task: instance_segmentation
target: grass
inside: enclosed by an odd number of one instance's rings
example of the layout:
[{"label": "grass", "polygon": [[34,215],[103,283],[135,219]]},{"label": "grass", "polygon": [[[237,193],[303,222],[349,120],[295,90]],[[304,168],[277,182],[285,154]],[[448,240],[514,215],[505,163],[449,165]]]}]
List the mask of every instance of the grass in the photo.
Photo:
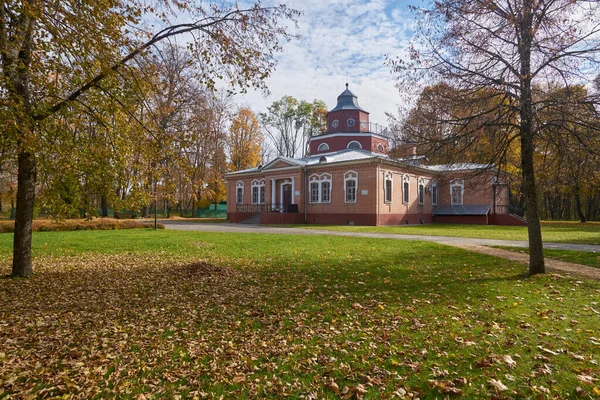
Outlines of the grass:
[{"label": "grass", "polygon": [[[425,224],[427,225],[373,226],[345,226],[323,225],[286,225],[290,226],[311,229],[320,229],[336,231],[359,232],[370,232],[417,235],[442,236],[509,240],[517,240],[528,241],[527,227],[480,225],[436,224]],[[542,222],[542,239],[547,242],[587,244],[595,244],[600,245],[600,223]]]},{"label": "grass", "polygon": [[[40,232],[33,235],[35,275],[32,279],[0,279],[0,398],[79,396],[89,398],[283,398],[410,398],[433,399],[462,394],[465,398],[593,398],[600,395],[600,340],[598,336],[600,282],[554,275],[523,278],[525,266],[432,243],[345,237],[239,234],[138,230],[120,231]],[[8,273],[12,235],[0,235],[0,273]]]},{"label": "grass", "polygon": [[[558,250],[545,248],[544,253],[545,257],[568,262],[600,268],[600,254],[597,252],[575,251],[571,250]],[[529,249],[521,247],[501,246],[492,246],[499,248],[515,252],[519,252],[529,254]]]}]

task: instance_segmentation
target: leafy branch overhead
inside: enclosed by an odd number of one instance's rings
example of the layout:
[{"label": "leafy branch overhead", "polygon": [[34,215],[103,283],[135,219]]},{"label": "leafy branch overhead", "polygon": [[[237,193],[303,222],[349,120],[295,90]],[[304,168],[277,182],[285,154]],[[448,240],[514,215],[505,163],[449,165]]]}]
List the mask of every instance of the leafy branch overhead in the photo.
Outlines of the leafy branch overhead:
[{"label": "leafy branch overhead", "polygon": [[[136,80],[126,80],[127,70],[135,70],[141,59],[149,56],[154,46],[171,38],[179,37],[188,41],[188,50],[196,67],[194,77],[200,85],[212,91],[220,80],[232,91],[255,87],[266,91],[264,80],[275,66],[274,54],[282,49],[281,42],[295,37],[287,32],[289,20],[294,22],[299,13],[285,6],[264,7],[259,3],[241,9],[236,6],[222,7],[215,4],[192,1],[162,1],[154,6],[143,1],[107,0],[88,1],[72,0],[50,2],[34,0],[3,1],[0,7],[1,100],[4,106],[0,117],[0,127],[3,131],[2,154],[11,154],[18,177],[13,275],[26,276],[31,275],[31,223],[34,210],[37,176],[37,158],[51,159],[42,143],[52,119],[60,113],[69,113],[68,107],[86,105],[83,100],[94,89],[114,101],[118,107],[122,105],[119,95],[144,81],[138,74]],[[131,122],[143,124],[143,113],[130,113]],[[124,81],[122,89],[113,85],[120,80]]]},{"label": "leafy branch overhead", "polygon": [[[600,62],[600,6],[597,2],[562,0],[537,1],[533,0],[445,0],[436,2],[428,9],[412,8],[419,15],[415,37],[405,58],[388,59],[389,64],[399,77],[398,87],[405,93],[416,96],[414,90],[441,83],[428,94],[453,96],[453,103],[435,102],[441,108],[429,113],[430,123],[438,124],[437,135],[422,138],[430,147],[437,148],[459,144],[458,148],[476,148],[482,145],[486,135],[495,138],[487,155],[490,163],[505,159],[512,153],[513,143],[517,141],[520,153],[521,184],[529,230],[530,254],[530,274],[545,272],[534,158],[536,142],[546,127],[540,116],[552,101],[552,97],[545,95],[556,82],[571,93],[578,85],[591,85]],[[597,124],[588,124],[591,129],[571,131],[584,144],[583,135],[597,135],[600,131]],[[421,101],[422,110],[427,110],[427,104]],[[588,100],[599,104],[592,96]],[[597,147],[593,151],[600,153]],[[592,108],[597,115],[597,108]]]}]

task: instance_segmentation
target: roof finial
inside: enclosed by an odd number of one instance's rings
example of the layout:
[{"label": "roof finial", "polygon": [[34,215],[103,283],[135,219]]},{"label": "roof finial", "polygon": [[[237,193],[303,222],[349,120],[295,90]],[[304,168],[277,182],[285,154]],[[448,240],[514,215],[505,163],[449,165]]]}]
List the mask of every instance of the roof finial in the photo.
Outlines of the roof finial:
[{"label": "roof finial", "polygon": [[349,85],[347,82],[345,85],[347,90],[348,90]]}]

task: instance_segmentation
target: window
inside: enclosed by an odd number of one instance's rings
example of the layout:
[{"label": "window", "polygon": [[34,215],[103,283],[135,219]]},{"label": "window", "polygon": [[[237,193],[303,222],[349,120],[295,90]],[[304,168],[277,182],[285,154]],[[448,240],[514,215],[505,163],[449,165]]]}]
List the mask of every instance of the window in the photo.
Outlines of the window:
[{"label": "window", "polygon": [[357,201],[357,193],[358,173],[354,171],[349,171],[344,174],[344,179],[345,201],[347,203],[352,203]]},{"label": "window", "polygon": [[312,182],[310,187],[311,189],[311,203],[315,203],[319,202],[319,183],[317,182]]},{"label": "window", "polygon": [[438,192],[437,181],[434,180],[432,183],[432,205],[437,205],[438,203]]},{"label": "window", "polygon": [[362,145],[359,142],[355,141],[351,141],[347,146],[348,149],[362,149]]},{"label": "window", "polygon": [[309,177],[310,187],[310,203],[329,203],[331,200],[331,174],[325,173],[320,175],[314,174]]},{"label": "window", "polygon": [[356,123],[354,119],[352,118],[348,118],[347,120],[347,124],[349,127],[353,127],[355,124]]},{"label": "window", "polygon": [[376,148],[378,153],[384,153],[385,151],[385,150],[384,146],[380,143],[378,144],[377,144]]},{"label": "window", "polygon": [[451,203],[453,205],[461,205],[463,204],[464,192],[464,181],[462,180],[453,180],[450,185]]},{"label": "window", "polygon": [[260,180],[256,179],[252,181],[252,204],[264,204],[265,202],[265,183],[264,178]]},{"label": "window", "polygon": [[321,151],[325,151],[329,150],[329,147],[327,143],[321,143],[318,147],[318,151],[321,152]]},{"label": "window", "polygon": [[332,121],[332,127],[334,128],[338,128],[339,124],[339,120],[336,119]]},{"label": "window", "polygon": [[326,203],[330,202],[331,181],[325,181],[321,183],[321,202],[326,202]]},{"label": "window", "polygon": [[409,201],[409,178],[410,177],[406,176],[403,179],[403,201],[404,203],[408,203]]},{"label": "window", "polygon": [[236,203],[238,204],[242,204],[243,202],[244,183],[240,181],[241,182],[237,182],[236,187]]},{"label": "window", "polygon": [[423,204],[424,202],[424,180],[422,177],[418,182],[418,202],[419,204]]},{"label": "window", "polygon": [[392,175],[391,173],[387,173],[385,174],[384,183],[384,200],[387,204],[392,202]]}]

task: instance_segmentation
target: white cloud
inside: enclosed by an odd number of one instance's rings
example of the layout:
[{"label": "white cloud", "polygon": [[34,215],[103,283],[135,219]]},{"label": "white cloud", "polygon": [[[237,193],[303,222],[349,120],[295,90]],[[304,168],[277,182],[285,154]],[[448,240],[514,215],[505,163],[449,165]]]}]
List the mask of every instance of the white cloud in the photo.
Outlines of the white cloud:
[{"label": "white cloud", "polygon": [[395,76],[389,72],[391,67],[384,65],[385,55],[396,56],[404,53],[412,23],[411,17],[404,1],[380,0],[305,0],[301,2],[288,0],[286,4],[291,7],[301,9],[304,13],[299,19],[297,33],[303,36],[299,41],[284,44],[284,52],[277,55],[278,67],[267,82],[271,95],[265,99],[257,91],[238,96],[237,101],[248,105],[256,112],[266,111],[267,106],[287,94],[302,100],[310,101],[317,99],[324,100],[330,109],[335,106],[337,96],[345,89],[344,84],[348,81],[351,90],[358,96],[361,107],[369,111],[371,122],[386,124],[385,112],[395,112],[401,99],[395,85]]}]

